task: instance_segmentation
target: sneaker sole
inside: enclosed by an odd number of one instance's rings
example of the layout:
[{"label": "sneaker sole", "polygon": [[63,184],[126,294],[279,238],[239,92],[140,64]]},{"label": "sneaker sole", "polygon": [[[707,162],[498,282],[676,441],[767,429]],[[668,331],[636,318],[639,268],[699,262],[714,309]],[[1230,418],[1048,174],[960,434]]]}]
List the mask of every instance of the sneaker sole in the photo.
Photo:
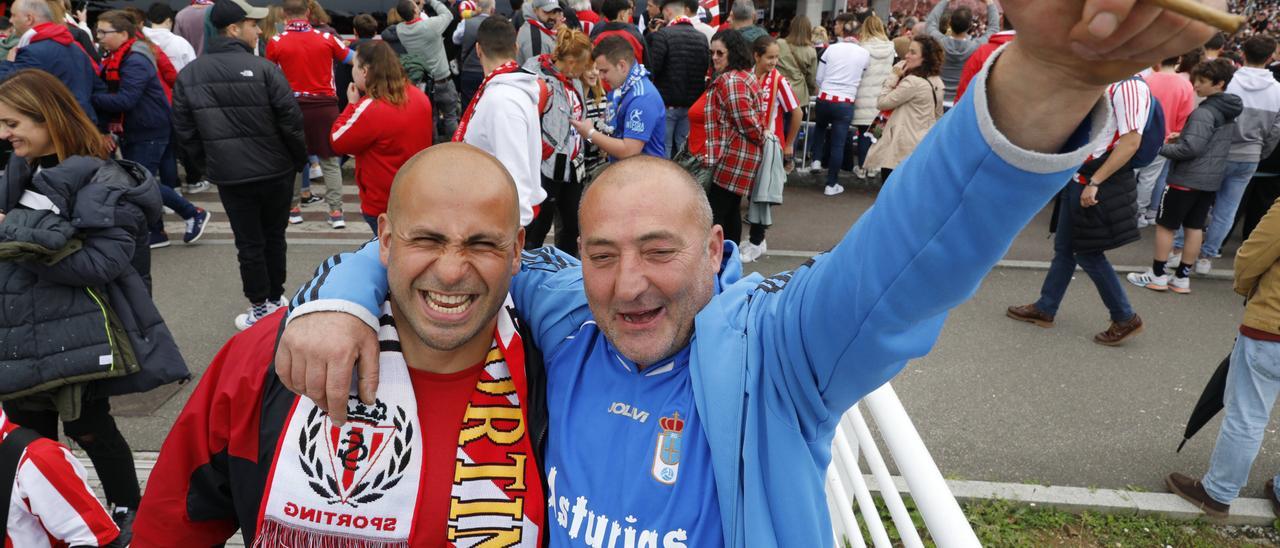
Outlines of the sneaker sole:
[{"label": "sneaker sole", "polygon": [[168,247],[171,245],[171,241],[165,241],[165,242],[153,244],[150,244],[150,249],[159,249]]},{"label": "sneaker sole", "polygon": [[295,225],[302,224],[304,220],[300,218],[296,219],[290,218],[288,222],[290,224]]},{"label": "sneaker sole", "polygon": [[1159,292],[1163,292],[1168,290],[1171,288],[1168,286],[1161,286],[1154,284],[1147,284],[1141,286],[1148,289]]},{"label": "sneaker sole", "polygon": [[1135,336],[1143,332],[1145,328],[1145,324],[1140,326],[1122,338],[1115,341],[1107,342],[1098,339],[1097,334],[1093,339],[1095,343],[1106,346],[1119,346]]},{"label": "sneaker sole", "polygon": [[1052,328],[1055,322],[1047,321],[1036,318],[1025,317],[1017,315],[1010,311],[1006,310],[1006,316],[1012,319],[1028,323],[1030,323],[1042,328]]},{"label": "sneaker sole", "polygon": [[184,243],[191,244],[196,243],[203,235],[208,227],[209,223],[211,219],[211,214],[206,216],[205,222],[201,224],[199,230],[192,238],[188,239],[184,239]]},{"label": "sneaker sole", "polygon": [[1225,520],[1230,514],[1221,512],[1209,508],[1201,502],[1186,494],[1180,489],[1167,477],[1165,479],[1166,486],[1170,492],[1176,495],[1190,503],[1205,514],[1209,518],[1213,520]]},{"label": "sneaker sole", "polygon": [[1174,293],[1179,294],[1190,294],[1192,289],[1188,288],[1184,289],[1172,286],[1170,286],[1169,290]]}]

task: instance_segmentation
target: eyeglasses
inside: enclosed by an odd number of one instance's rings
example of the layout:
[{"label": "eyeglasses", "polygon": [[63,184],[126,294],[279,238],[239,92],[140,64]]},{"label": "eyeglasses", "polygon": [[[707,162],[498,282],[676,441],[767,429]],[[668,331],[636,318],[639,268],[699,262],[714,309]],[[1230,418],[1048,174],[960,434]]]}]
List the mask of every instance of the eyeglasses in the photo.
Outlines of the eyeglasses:
[{"label": "eyeglasses", "polygon": [[100,37],[108,34],[122,32],[122,31],[111,29],[95,29],[95,35]]},{"label": "eyeglasses", "polygon": [[727,51],[723,50],[711,50],[711,53],[712,57],[720,57],[725,56],[727,55]]}]

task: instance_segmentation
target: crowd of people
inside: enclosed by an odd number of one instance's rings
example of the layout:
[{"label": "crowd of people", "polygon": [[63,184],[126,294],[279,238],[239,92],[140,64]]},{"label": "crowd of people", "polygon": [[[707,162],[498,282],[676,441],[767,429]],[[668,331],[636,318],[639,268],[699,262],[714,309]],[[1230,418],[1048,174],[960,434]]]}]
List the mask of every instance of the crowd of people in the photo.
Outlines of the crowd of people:
[{"label": "crowd of people", "polygon": [[[1278,49],[1268,30],[1275,7],[1252,7],[1249,37],[1230,40],[1197,23],[1135,60],[1102,65],[1080,56],[1047,70],[1033,54],[1064,49],[1065,32],[1082,17],[1045,4],[954,6],[943,0],[925,13],[882,18],[866,8],[838,14],[824,27],[802,17],[762,24],[750,1],[733,2],[719,25],[696,0],[651,0],[641,15],[630,0],[523,2],[508,17],[490,0],[398,0],[384,24],[367,13],[353,18],[354,36],[340,36],[315,0],[285,0],[270,8],[242,0],[198,0],[176,13],[165,4],[99,13],[90,21],[63,0],[14,0],[0,42],[0,136],[12,147],[0,189],[0,267],[6,299],[0,365],[27,373],[0,378],[0,483],[14,488],[4,533],[15,546],[50,538],[72,545],[218,545],[238,530],[254,545],[415,545],[485,539],[502,546],[609,544],[680,546],[742,545],[749,538],[817,547],[831,542],[821,484],[836,416],[932,346],[947,310],[968,296],[1038,209],[1057,199],[1055,258],[1039,302],[1009,309],[1009,317],[1049,327],[1076,264],[1086,268],[1112,313],[1112,325],[1094,340],[1119,345],[1143,329],[1103,252],[1135,240],[1140,223],[1159,225],[1152,270],[1128,279],[1149,289],[1189,292],[1188,276],[1218,254],[1239,208],[1271,234],[1263,215],[1278,192],[1253,186],[1280,140],[1280,87],[1270,70]],[[215,188],[234,237],[246,311],[233,320],[239,331],[205,373],[170,433],[144,498],[127,442],[112,418],[109,398],[188,379],[191,375],[150,294],[150,253],[167,245],[164,211],[184,219],[186,244],[200,240],[212,216],[183,197]],[[876,204],[833,251],[778,277],[742,276],[742,266],[768,254],[767,233],[792,169],[822,178],[826,197],[844,193],[841,171],[883,183]],[[323,205],[330,229],[346,230],[342,169],[352,161],[362,219],[376,238],[358,251],[329,258],[290,302],[285,285],[288,226],[305,222],[304,208]],[[79,464],[57,443],[58,422],[100,471],[108,506],[93,500]],[[1173,20],[1146,20],[1125,31],[1135,41],[1168,32]],[[999,192],[1000,218],[963,196]],[[919,284],[942,264],[954,284]],[[1234,498],[1233,480],[1218,479],[1209,492]],[[1100,97],[1113,119],[1086,123]],[[1059,87],[1049,75],[1073,74],[1085,86]],[[631,463],[644,474],[619,474],[603,461]],[[1280,337],[1257,325],[1241,337]],[[571,432],[617,431],[585,441]],[[1016,39],[1014,20],[1034,34]]]}]

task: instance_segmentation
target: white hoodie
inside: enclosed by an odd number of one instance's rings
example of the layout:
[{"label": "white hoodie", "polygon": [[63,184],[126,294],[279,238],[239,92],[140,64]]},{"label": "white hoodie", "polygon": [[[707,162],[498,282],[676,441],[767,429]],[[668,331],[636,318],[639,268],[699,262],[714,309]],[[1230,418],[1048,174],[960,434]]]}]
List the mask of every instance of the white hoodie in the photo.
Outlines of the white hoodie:
[{"label": "white hoodie", "polygon": [[536,75],[518,71],[496,76],[489,82],[477,105],[463,140],[495,156],[508,171],[514,180],[519,194],[521,225],[526,227],[534,218],[533,208],[541,203],[547,196],[541,185],[541,147],[540,124],[537,110],[539,91]]},{"label": "white hoodie", "polygon": [[1256,163],[1269,156],[1280,140],[1280,85],[1268,69],[1244,67],[1236,71],[1225,92],[1241,97],[1245,110],[1236,120],[1236,130],[1228,161]]}]

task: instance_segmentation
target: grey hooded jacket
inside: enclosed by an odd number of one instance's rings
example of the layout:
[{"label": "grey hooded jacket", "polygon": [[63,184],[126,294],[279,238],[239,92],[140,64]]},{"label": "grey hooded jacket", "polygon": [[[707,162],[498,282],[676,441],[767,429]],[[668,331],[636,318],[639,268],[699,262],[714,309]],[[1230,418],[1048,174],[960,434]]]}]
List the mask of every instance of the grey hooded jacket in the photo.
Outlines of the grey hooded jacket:
[{"label": "grey hooded jacket", "polygon": [[1244,67],[1237,70],[1226,89],[1226,93],[1238,96],[1242,101],[1244,112],[1239,116],[1231,148],[1229,161],[1236,162],[1256,163],[1269,156],[1280,141],[1280,85],[1269,70],[1260,68]]},{"label": "grey hooded jacket", "polygon": [[1208,97],[1192,112],[1177,141],[1162,146],[1160,154],[1172,161],[1167,180],[1169,184],[1202,191],[1216,192],[1221,186],[1232,144],[1231,137],[1237,130],[1237,119],[1244,109],[1240,98],[1234,94],[1220,93]]},{"label": "grey hooded jacket", "polygon": [[446,5],[437,0],[430,0],[430,6],[436,15],[422,18],[411,23],[400,23],[395,26],[400,41],[407,53],[419,55],[426,61],[430,78],[434,80],[449,79],[450,71],[444,43],[444,32],[454,18]]},{"label": "grey hooded jacket", "polygon": [[[43,366],[67,361],[72,351],[93,344],[81,344],[80,335],[104,332],[104,320],[114,320],[112,329],[125,334],[140,370],[128,375],[96,381],[90,386],[90,395],[99,397],[141,392],[190,377],[190,373],[143,280],[133,265],[140,254],[148,252],[147,226],[161,217],[161,198],[154,178],[138,164],[72,156],[55,166],[35,171],[23,158],[12,157],[0,185],[0,209],[14,212],[27,188],[48,198],[55,213],[68,223],[84,246],[52,264],[31,260],[11,262],[5,276],[0,276],[0,296],[6,304],[0,311],[0,368]],[[91,315],[77,308],[66,288],[91,289],[100,301]],[[73,359],[101,359],[110,352],[90,351]],[[0,231],[0,238],[15,236],[11,229]]]},{"label": "grey hooded jacket", "polygon": [[986,43],[991,36],[1000,30],[1000,18],[998,9],[994,2],[987,6],[987,25],[985,33],[979,36],[962,39],[953,38],[941,32],[939,23],[949,4],[949,0],[941,0],[928,15],[926,22],[929,35],[937,40],[942,44],[945,54],[941,75],[946,90],[945,101],[953,101],[960,81],[964,66],[968,59],[979,46]]}]

